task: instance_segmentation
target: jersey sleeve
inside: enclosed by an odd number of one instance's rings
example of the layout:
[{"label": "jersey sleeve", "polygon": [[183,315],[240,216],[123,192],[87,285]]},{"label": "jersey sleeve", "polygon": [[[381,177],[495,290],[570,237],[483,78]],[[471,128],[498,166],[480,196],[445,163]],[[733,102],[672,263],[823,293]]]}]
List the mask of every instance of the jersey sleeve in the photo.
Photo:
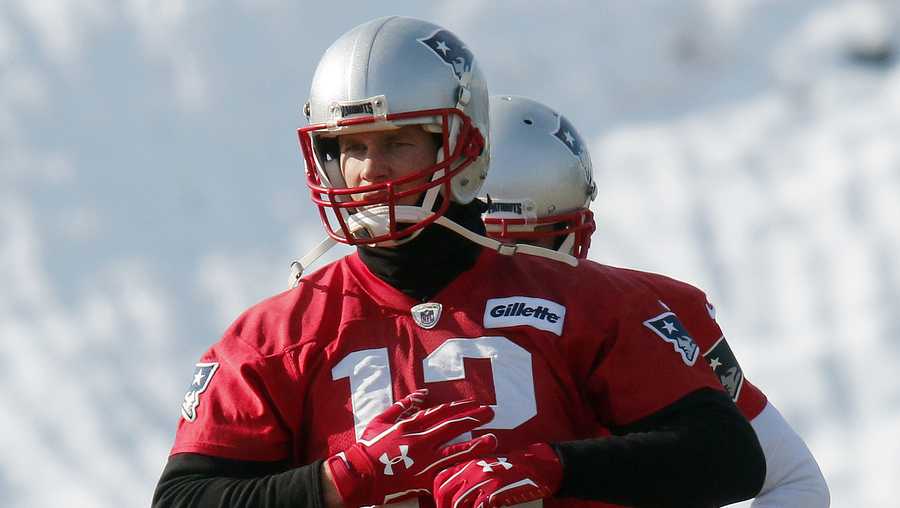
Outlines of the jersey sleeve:
[{"label": "jersey sleeve", "polygon": [[292,393],[302,392],[301,384],[296,381],[289,354],[262,355],[242,334],[257,333],[235,323],[217,344],[205,353],[195,367],[191,381],[182,403],[180,420],[171,454],[186,452],[197,453],[230,459],[265,461],[285,460],[291,458],[291,433],[289,429],[299,421],[302,405]]},{"label": "jersey sleeve", "polygon": [[588,387],[601,424],[613,427],[630,423],[659,411],[698,389],[707,388],[722,390],[714,375],[702,359],[700,349],[680,320],[679,316],[655,297],[644,293],[625,300],[620,308],[618,321],[595,367],[589,375]]},{"label": "jersey sleeve", "polygon": [[751,420],[761,413],[767,402],[765,394],[747,379],[728,343],[725,336],[716,319],[716,310],[701,290],[695,288],[689,300],[671,303],[678,313],[683,315],[686,323],[701,350],[702,356],[722,385],[747,419]]}]

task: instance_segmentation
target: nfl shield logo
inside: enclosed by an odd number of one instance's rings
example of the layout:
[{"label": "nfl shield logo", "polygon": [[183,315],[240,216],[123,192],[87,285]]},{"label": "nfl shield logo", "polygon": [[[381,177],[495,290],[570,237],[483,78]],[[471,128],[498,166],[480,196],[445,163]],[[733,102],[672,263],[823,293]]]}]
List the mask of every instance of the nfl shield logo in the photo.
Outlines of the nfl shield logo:
[{"label": "nfl shield logo", "polygon": [[432,302],[419,304],[411,308],[411,314],[417,325],[425,329],[431,329],[435,327],[440,318],[442,310],[442,306],[440,303]]}]

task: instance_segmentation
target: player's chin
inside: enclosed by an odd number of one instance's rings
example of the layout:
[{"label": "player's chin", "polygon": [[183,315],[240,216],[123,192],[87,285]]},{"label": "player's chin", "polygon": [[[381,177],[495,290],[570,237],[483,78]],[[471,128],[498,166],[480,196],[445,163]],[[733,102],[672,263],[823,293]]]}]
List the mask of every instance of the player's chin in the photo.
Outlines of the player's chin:
[{"label": "player's chin", "polygon": [[380,203],[387,202],[389,194],[385,191],[381,190],[379,191],[374,191],[352,195],[353,199],[356,201],[372,203],[370,206],[374,206]]},{"label": "player's chin", "polygon": [[414,206],[419,205],[422,197],[421,193],[400,197],[397,201],[397,204],[401,206]]}]

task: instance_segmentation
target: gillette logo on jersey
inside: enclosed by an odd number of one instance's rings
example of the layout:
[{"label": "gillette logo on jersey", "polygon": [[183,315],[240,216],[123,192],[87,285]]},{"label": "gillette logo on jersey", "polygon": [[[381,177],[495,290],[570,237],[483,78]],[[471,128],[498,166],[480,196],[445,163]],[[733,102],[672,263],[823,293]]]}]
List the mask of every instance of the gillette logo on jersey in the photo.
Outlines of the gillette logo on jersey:
[{"label": "gillette logo on jersey", "polygon": [[515,326],[529,326],[561,336],[565,318],[566,308],[558,303],[543,299],[520,296],[507,298],[489,299],[486,304],[484,318],[484,328],[497,328]]}]

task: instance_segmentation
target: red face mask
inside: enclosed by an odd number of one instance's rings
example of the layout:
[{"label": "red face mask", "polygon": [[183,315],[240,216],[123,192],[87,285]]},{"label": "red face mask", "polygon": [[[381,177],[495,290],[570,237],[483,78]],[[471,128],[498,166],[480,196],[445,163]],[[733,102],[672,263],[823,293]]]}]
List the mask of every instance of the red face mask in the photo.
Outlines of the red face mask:
[{"label": "red face mask", "polygon": [[[574,234],[574,240],[571,255],[579,259],[586,258],[590,245],[591,237],[596,228],[593,214],[590,209],[584,208],[572,212],[540,218],[496,218],[488,216],[484,218],[488,236],[497,240],[507,242],[513,242],[535,240],[551,238],[560,244],[568,234]],[[555,229],[538,231],[530,230],[519,230],[521,226],[537,227],[543,225],[553,225]]]},{"label": "red face mask", "polygon": [[[446,212],[450,202],[451,180],[481,156],[485,143],[482,134],[472,123],[469,117],[456,108],[446,108],[389,114],[381,118],[372,115],[338,120],[333,124],[319,123],[298,129],[299,144],[305,161],[307,181],[312,201],[317,206],[327,234],[336,241],[351,245],[372,244],[405,238],[429,225]],[[378,122],[395,122],[399,125],[416,124],[415,119],[421,119],[420,124],[440,125],[441,146],[436,164],[415,171],[405,176],[373,184],[347,189],[340,174],[340,157],[334,149],[330,151],[326,145],[342,130],[348,131],[353,127],[364,130],[366,123],[376,127]],[[422,194],[437,187],[444,197],[436,209],[398,204],[399,200],[408,196]],[[456,133],[450,133],[453,124],[459,125]],[[406,186],[415,181],[425,181],[419,184]],[[364,195],[375,197],[359,198]]]}]

